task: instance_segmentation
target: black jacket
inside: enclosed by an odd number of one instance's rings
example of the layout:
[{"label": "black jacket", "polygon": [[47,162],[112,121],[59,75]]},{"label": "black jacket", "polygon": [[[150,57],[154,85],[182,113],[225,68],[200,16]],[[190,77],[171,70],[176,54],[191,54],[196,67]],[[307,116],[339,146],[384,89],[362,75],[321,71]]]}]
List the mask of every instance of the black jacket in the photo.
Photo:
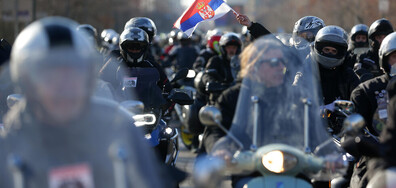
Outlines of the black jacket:
[{"label": "black jacket", "polygon": [[[222,120],[221,122],[224,127],[229,130],[231,126],[237,104],[237,100],[240,92],[241,84],[239,81],[238,83],[231,87],[223,91],[222,93],[217,100],[215,105],[220,111],[222,115]],[[221,129],[216,126],[207,126],[204,131],[203,139],[203,143],[207,153],[209,153],[211,150],[213,146],[221,137],[225,136],[225,133]]]},{"label": "black jacket", "polygon": [[185,46],[178,45],[178,46],[173,47],[171,51],[169,53],[168,59],[164,62],[163,66],[166,67],[173,66],[175,70],[180,70],[181,68],[185,68],[192,69],[194,63],[198,55],[198,51],[195,47],[191,45]]},{"label": "black jacket", "polygon": [[267,30],[264,26],[258,23],[254,22],[252,22],[252,24],[248,29],[251,35],[254,39],[256,39],[262,36],[269,34],[271,34],[271,32]]},{"label": "black jacket", "polygon": [[[370,132],[374,134],[378,135],[373,126],[372,125],[373,120],[373,116],[376,111],[378,106],[376,97],[378,97],[378,94],[385,90],[390,78],[387,74],[384,74],[384,75],[371,79],[362,83],[357,87],[354,89],[351,95],[351,99],[350,100],[355,104],[356,112],[360,114],[364,117],[367,126]],[[377,94],[375,93],[378,92]]]},{"label": "black jacket", "polygon": [[396,166],[396,160],[395,162],[396,156],[396,97],[392,97],[390,100],[388,108],[389,119],[388,117],[387,123],[384,129],[381,133],[380,140],[381,144],[383,144],[385,150],[384,150],[386,166]]},{"label": "black jacket", "polygon": [[[120,67],[127,67],[127,62],[121,57],[116,57],[118,58],[110,58],[102,68],[99,73],[99,77],[103,80],[110,83],[114,89],[118,88],[120,84],[120,80],[118,80],[117,76],[117,72],[118,72]],[[159,76],[160,78],[157,84],[160,89],[164,89],[165,92],[169,92],[172,88],[166,75],[164,71],[160,65],[158,63],[146,60],[142,62],[134,65],[133,67],[148,68],[154,68],[158,70]]]},{"label": "black jacket", "polygon": [[[381,133],[380,137],[380,144],[374,147],[378,148],[379,153],[377,154],[381,157],[374,157],[363,156],[356,165],[354,171],[354,175],[359,178],[354,178],[361,181],[351,182],[351,187],[354,182],[357,186],[355,187],[366,187],[367,183],[372,179],[375,174],[387,168],[396,166],[395,157],[396,159],[396,129],[395,127],[396,123],[395,121],[396,113],[395,109],[396,105],[396,98],[394,94],[396,87],[396,82],[392,80],[386,74],[384,75],[368,81],[361,84],[367,92],[372,94],[374,93],[373,88],[383,90],[386,88],[386,92],[389,94],[390,100],[388,106],[388,118],[385,126]],[[373,95],[370,99],[365,99],[372,102],[376,105],[377,104]],[[372,86],[372,87],[367,89],[367,86]]]},{"label": "black jacket", "polygon": [[358,76],[359,74],[360,78],[364,74],[369,74],[371,77],[372,78],[379,76],[383,74],[383,72],[380,68],[379,63],[379,58],[378,51],[376,51],[371,48],[369,48],[371,49],[367,52],[358,56],[357,59],[354,70]]},{"label": "black jacket", "polygon": [[353,70],[343,65],[339,66],[334,69],[328,69],[324,68],[319,65],[319,69],[322,91],[324,99],[324,104],[332,103],[335,99],[349,100],[352,92],[360,83],[358,78],[353,71]]},{"label": "black jacket", "polygon": [[216,55],[217,54],[210,49],[211,48],[207,48],[202,50],[201,51],[195,61],[193,65],[193,69],[197,72],[198,72],[204,69],[206,66],[210,58]]},{"label": "black jacket", "polygon": [[231,83],[235,80],[234,79],[231,70],[230,61],[226,59],[222,56],[218,55],[211,58],[209,60],[205,68],[206,74],[204,74],[202,79],[205,84],[209,82]]}]

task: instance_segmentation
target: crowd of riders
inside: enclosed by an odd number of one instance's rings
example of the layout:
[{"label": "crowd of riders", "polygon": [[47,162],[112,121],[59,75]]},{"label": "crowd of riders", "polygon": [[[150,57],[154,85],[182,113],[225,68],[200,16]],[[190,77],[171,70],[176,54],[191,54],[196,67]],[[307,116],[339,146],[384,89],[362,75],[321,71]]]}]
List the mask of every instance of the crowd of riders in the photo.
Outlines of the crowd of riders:
[{"label": "crowd of riders", "polygon": [[[241,32],[233,32],[215,28],[206,32],[196,31],[190,36],[176,29],[164,34],[157,31],[155,21],[147,17],[135,17],[126,22],[123,31],[118,32],[110,28],[104,29],[99,34],[95,27],[89,24],[79,24],[67,18],[59,17],[44,18],[34,22],[25,28],[11,44],[2,38],[0,48],[1,77],[0,84],[0,187],[17,187],[22,184],[28,187],[117,187],[175,187],[181,180],[172,176],[183,176],[183,172],[165,167],[144,140],[145,135],[133,123],[134,119],[120,104],[124,100],[139,99],[147,107],[160,106],[161,111],[174,113],[174,104],[166,97],[175,89],[194,88],[193,103],[190,107],[183,130],[192,135],[191,151],[201,155],[213,155],[227,160],[230,156],[213,152],[213,147],[226,133],[220,127],[203,125],[198,118],[198,111],[206,105],[214,105],[222,114],[221,124],[227,129],[231,128],[244,78],[249,76],[252,67],[261,70],[262,79],[268,79],[262,87],[273,88],[288,85],[301,88],[306,79],[316,78],[320,86],[317,91],[308,91],[322,95],[321,105],[326,106],[337,100],[353,101],[355,112],[363,116],[368,133],[363,133],[359,137],[381,149],[380,154],[370,155],[361,148],[345,148],[355,159],[349,163],[349,170],[345,174],[343,187],[366,187],[376,172],[396,165],[395,99],[396,87],[393,77],[396,73],[396,36],[391,22],[384,18],[378,19],[369,25],[357,24],[349,31],[335,25],[326,25],[326,20],[315,16],[306,16],[296,21],[291,34],[271,32],[263,25],[242,14],[234,14],[241,27]],[[284,48],[281,57],[264,58],[269,53],[260,48],[263,37]],[[186,68],[195,73],[193,77],[174,82],[170,81],[176,73]],[[245,177],[232,176],[232,185],[238,188]],[[259,63],[269,65],[263,68],[252,64],[254,58],[266,60]],[[357,139],[356,135],[343,135],[346,143]],[[10,102],[15,93],[22,97],[11,107]],[[282,95],[267,97],[275,100],[282,100]],[[293,79],[284,81],[283,75]],[[174,121],[176,116],[168,115]]]}]

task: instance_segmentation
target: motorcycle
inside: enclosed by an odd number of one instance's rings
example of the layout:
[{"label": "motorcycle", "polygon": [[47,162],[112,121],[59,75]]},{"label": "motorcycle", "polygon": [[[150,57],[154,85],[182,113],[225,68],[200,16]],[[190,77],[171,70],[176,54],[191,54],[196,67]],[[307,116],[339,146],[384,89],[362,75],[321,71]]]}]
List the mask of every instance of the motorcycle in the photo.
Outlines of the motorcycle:
[{"label": "motorcycle", "polygon": [[[178,139],[179,133],[177,129],[169,126],[163,117],[168,115],[169,111],[167,110],[164,112],[160,105],[151,105],[147,107],[144,102],[137,100],[125,100],[119,104],[125,108],[133,114],[133,118],[135,121],[135,126],[143,130],[145,134],[145,138],[149,143],[157,152],[160,158],[164,163],[168,165],[175,166],[179,151]],[[162,93],[162,96],[172,103],[171,106],[175,104],[187,105],[193,102],[191,93],[185,90],[178,89],[174,89],[169,93]],[[171,82],[175,82],[178,80],[185,78],[187,73],[186,70],[182,70],[176,74],[174,78]],[[153,99],[151,90],[146,90],[141,92],[139,96],[145,96],[142,101],[148,101],[147,98]]]},{"label": "motorcycle", "polygon": [[[192,93],[194,102],[190,105],[185,105],[175,104],[174,108],[177,118],[180,122],[180,137],[183,144],[188,150],[192,150],[198,148],[199,144],[199,133],[202,133],[204,127],[200,123],[197,115],[199,110],[201,106],[203,106],[201,101],[197,99],[198,92],[195,86],[195,80],[199,79],[203,75],[199,73],[197,75],[194,70],[189,70],[188,74],[186,79],[181,80],[176,83],[181,89],[190,91]],[[194,84],[191,82],[194,81]]]}]

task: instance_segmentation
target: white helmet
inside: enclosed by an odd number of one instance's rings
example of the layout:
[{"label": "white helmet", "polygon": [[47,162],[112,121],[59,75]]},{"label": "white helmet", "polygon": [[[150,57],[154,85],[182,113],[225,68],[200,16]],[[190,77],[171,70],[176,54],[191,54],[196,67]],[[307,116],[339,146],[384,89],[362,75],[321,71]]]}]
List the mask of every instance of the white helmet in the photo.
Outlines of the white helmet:
[{"label": "white helmet", "polygon": [[[66,120],[61,118],[75,118],[77,112],[83,108],[92,94],[96,79],[95,72],[95,62],[100,59],[92,43],[80,32],[76,30],[77,23],[66,18],[58,17],[49,17],[37,21],[29,25],[19,34],[14,43],[11,54],[10,65],[11,76],[13,81],[20,87],[28,102],[35,110],[39,111],[46,116],[52,118],[59,118],[57,120],[64,121]],[[52,102],[49,107],[44,102],[63,101],[70,108],[64,107],[59,107],[54,110]],[[84,100],[84,104],[80,103]]]}]

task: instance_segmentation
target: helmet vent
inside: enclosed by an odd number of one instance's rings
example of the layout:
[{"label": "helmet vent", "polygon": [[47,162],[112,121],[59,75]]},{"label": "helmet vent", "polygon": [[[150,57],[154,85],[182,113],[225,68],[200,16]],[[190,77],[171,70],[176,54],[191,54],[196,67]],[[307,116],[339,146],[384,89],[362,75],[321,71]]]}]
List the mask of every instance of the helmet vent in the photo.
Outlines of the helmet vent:
[{"label": "helmet vent", "polygon": [[50,48],[52,47],[67,46],[72,46],[73,42],[72,43],[72,38],[71,33],[69,29],[65,27],[57,25],[48,25],[50,26],[45,26],[45,30],[47,34],[49,42]]}]

